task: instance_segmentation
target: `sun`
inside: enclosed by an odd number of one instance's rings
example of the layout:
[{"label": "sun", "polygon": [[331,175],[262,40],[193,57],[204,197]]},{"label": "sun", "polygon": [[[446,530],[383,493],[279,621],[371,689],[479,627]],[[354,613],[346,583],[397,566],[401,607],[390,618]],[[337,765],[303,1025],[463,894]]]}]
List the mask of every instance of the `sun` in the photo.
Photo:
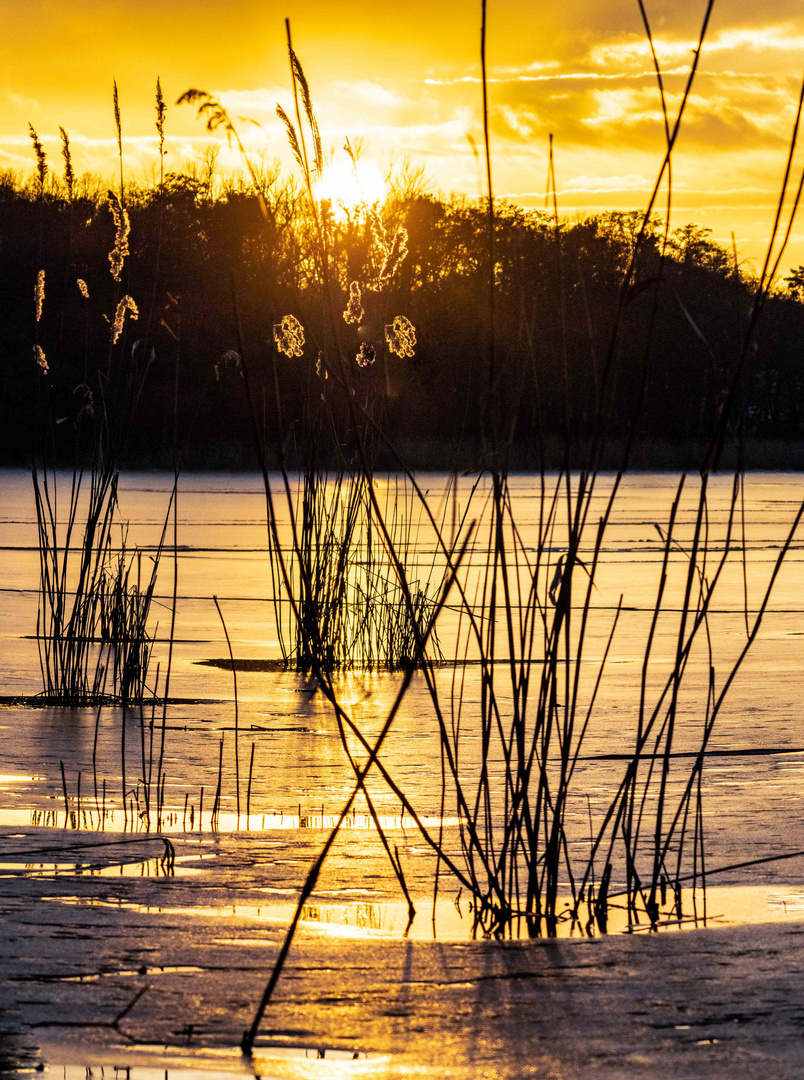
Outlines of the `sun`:
[{"label": "sun", "polygon": [[332,206],[332,213],[337,220],[343,220],[361,205],[370,206],[377,202],[383,202],[386,192],[384,180],[377,165],[360,161],[354,167],[350,161],[338,161],[325,166],[321,177],[315,186],[315,195],[320,200],[328,200]]}]

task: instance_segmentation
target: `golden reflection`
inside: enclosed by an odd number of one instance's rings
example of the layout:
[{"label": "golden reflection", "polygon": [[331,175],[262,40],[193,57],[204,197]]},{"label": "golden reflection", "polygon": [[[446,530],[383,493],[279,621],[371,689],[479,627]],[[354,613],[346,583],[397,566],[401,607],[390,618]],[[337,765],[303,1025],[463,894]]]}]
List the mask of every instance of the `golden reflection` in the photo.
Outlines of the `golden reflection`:
[{"label": "golden reflection", "polygon": [[[204,872],[199,868],[177,867],[168,867],[163,858],[150,858],[146,860],[105,865],[87,864],[78,864],[70,862],[0,862],[0,878],[27,877],[99,877],[152,878],[159,877],[192,876]],[[199,857],[193,856],[193,862]]]},{"label": "golden reflection", "polygon": [[[95,831],[146,834],[156,831],[173,835],[190,832],[215,833],[315,830],[330,830],[339,822],[339,815],[321,812],[291,814],[278,812],[239,814],[232,812],[214,812],[210,809],[185,815],[175,810],[164,812],[158,822],[154,814],[150,822],[108,809],[101,815],[95,811],[36,810],[8,807],[0,809],[0,826],[29,826],[65,829],[72,831]],[[380,825],[385,830],[416,830],[417,824],[412,816],[398,814],[377,814]],[[376,832],[374,821],[369,814],[353,811],[342,821],[341,830]],[[454,827],[459,824],[458,816],[423,815],[419,819],[427,828]]]},{"label": "golden reflection", "polygon": [[[373,938],[452,941],[459,942],[483,938],[470,905],[449,900],[438,900],[433,911],[433,898],[414,897],[417,915],[409,922],[407,905],[404,901],[315,899],[304,907],[301,921],[308,930],[338,938]],[[683,919],[671,918],[659,923],[658,932],[679,932],[698,928],[801,921],[804,893],[799,887],[767,886],[709,886],[704,906],[701,889],[695,897],[691,889],[682,891]],[[256,924],[288,925],[295,914],[295,902],[269,899],[263,904],[168,906],[144,905],[121,898],[113,900],[91,897],[64,896],[45,899],[74,906],[111,907],[144,914],[181,915],[198,918],[253,920]],[[646,917],[638,925],[631,922],[627,911],[612,904],[609,908],[608,934],[653,933]],[[563,939],[589,936],[585,928],[567,920],[557,924],[555,936]],[[507,939],[527,939],[532,935],[526,919],[513,921],[504,935]],[[226,938],[226,943],[249,948],[264,941],[249,936],[241,938]]]}]

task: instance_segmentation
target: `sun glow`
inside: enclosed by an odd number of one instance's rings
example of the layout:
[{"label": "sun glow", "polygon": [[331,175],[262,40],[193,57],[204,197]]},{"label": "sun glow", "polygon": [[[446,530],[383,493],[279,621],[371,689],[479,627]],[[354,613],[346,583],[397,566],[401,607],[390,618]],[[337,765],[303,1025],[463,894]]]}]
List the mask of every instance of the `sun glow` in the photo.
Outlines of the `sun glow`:
[{"label": "sun glow", "polygon": [[343,220],[362,205],[370,206],[377,202],[382,202],[385,197],[385,183],[377,165],[361,161],[355,166],[346,161],[338,161],[327,165],[315,188],[315,195],[320,200],[326,200],[331,203],[334,216],[339,220]]}]

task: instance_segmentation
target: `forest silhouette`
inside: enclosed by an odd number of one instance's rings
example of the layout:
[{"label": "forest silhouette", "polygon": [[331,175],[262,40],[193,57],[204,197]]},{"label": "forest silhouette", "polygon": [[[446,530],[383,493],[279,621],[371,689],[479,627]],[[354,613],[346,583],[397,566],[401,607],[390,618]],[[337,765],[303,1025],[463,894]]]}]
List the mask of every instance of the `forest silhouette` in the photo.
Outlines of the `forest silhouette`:
[{"label": "forest silhouette", "polygon": [[[185,466],[249,468],[255,459],[236,347],[235,305],[257,379],[266,433],[282,426],[289,463],[309,428],[305,421],[325,400],[330,429],[326,454],[348,456],[349,435],[341,389],[317,360],[330,345],[317,266],[315,232],[304,190],[272,164],[256,168],[254,178],[221,177],[209,152],[186,169],[149,184],[125,185],[129,252],[118,284],[108,270],[116,232],[105,185],[87,176],[66,184],[52,173],[40,185],[8,170],[0,174],[0,462],[20,465],[30,460],[47,413],[55,457],[71,462],[77,428],[87,423],[86,388],[101,403],[109,380],[142,387],[121,464],[146,468],[171,464],[177,449]],[[757,284],[753,271],[694,224],[666,232],[659,216],[650,220],[621,312],[620,287],[641,226],[641,212],[609,212],[566,220],[501,201],[495,204],[495,331],[501,416],[513,468],[557,466],[567,431],[581,441],[603,405],[613,446],[637,423],[638,438],[631,462],[638,467],[678,467],[696,462],[730,387]],[[483,202],[431,194],[421,171],[407,167],[393,176],[385,204],[374,213],[330,206],[325,214],[332,279],[347,311],[352,281],[363,282],[360,325],[343,322],[341,343],[356,360],[352,385],[405,460],[416,467],[471,468],[482,466],[489,394],[484,372],[488,312],[487,210]],[[801,363],[804,349],[804,268],[799,268],[773,291],[754,339],[755,355],[732,422],[749,464],[795,465],[804,427]],[[377,288],[377,228],[391,238],[400,227],[407,230],[407,254],[383,289]],[[383,329],[401,312],[416,330],[412,357],[391,354]],[[305,328],[302,356],[278,352],[272,328],[289,314]],[[134,298],[140,314],[110,347],[110,323],[122,296]],[[603,404],[597,399],[600,371],[618,317],[620,343]],[[35,293],[42,269],[45,283],[41,320],[36,321]],[[48,358],[44,376],[31,349],[35,339]],[[768,458],[751,459],[752,447],[773,444]],[[377,464],[394,464],[381,445]]]}]

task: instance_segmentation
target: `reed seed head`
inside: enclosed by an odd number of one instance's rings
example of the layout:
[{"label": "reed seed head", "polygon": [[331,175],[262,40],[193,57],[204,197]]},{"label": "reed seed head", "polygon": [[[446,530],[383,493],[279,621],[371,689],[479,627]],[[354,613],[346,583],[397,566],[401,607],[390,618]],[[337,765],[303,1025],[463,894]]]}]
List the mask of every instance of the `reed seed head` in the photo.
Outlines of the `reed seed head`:
[{"label": "reed seed head", "polygon": [[372,207],[369,212],[369,221],[374,241],[381,253],[384,259],[387,257],[388,249],[387,235],[379,213],[376,207]]},{"label": "reed seed head", "polygon": [[160,141],[160,157],[163,153],[164,141],[164,129],[166,114],[166,105],[161,86],[161,82],[158,76],[156,86],[156,115],[157,113],[156,127]]},{"label": "reed seed head", "polygon": [[276,109],[276,113],[283,124],[285,128],[288,141],[295,160],[301,171],[304,172],[305,168],[304,161],[301,148],[295,127],[290,119],[281,105],[277,104]]},{"label": "reed seed head", "polygon": [[85,299],[89,299],[89,295],[88,288],[85,281],[83,279],[79,278],[77,282],[78,287],[82,295]]},{"label": "reed seed head", "polygon": [[60,126],[59,129],[62,141],[62,156],[64,160],[64,177],[69,199],[72,203],[73,196],[75,177],[72,165],[71,152],[69,138],[68,134],[64,128]]},{"label": "reed seed head", "polygon": [[136,320],[139,314],[137,306],[135,302],[130,296],[126,295],[118,303],[112,328],[112,344],[117,342],[123,330],[126,311],[129,311],[132,319]]},{"label": "reed seed head", "polygon": [[293,315],[285,315],[280,324],[275,324],[273,328],[273,337],[279,351],[290,357],[299,357],[303,356],[304,332],[303,327]]},{"label": "reed seed head", "polygon": [[348,305],[343,314],[344,320],[348,323],[360,324],[364,317],[364,310],[362,304],[361,290],[358,282],[352,282],[350,285],[350,291]]},{"label": "reed seed head", "polygon": [[43,302],[45,294],[45,273],[44,269],[40,269],[38,273],[35,291],[36,321],[40,321],[42,313]]},{"label": "reed seed head", "polygon": [[396,232],[389,248],[387,248],[385,259],[379,277],[381,284],[387,283],[398,270],[407,254],[408,249],[407,245],[408,235],[405,227],[399,227]]},{"label": "reed seed head", "polygon": [[365,342],[361,342],[360,348],[355,359],[359,367],[366,367],[374,363],[376,359],[376,350],[374,346]]},{"label": "reed seed head", "polygon": [[37,364],[42,370],[43,374],[47,374],[49,370],[49,366],[44,352],[38,344],[33,346],[34,355]]},{"label": "reed seed head", "polygon": [[207,92],[197,88],[190,88],[177,99],[176,105],[189,104],[197,106],[197,116],[205,122],[208,131],[213,132],[220,127],[224,128],[230,145],[232,136],[236,136],[235,128],[226,110],[219,100]]},{"label": "reed seed head", "polygon": [[115,193],[109,190],[108,195],[108,202],[113,218],[116,232],[114,248],[109,253],[109,258],[112,276],[116,282],[120,281],[122,271],[125,258],[129,253],[128,239],[130,231],[130,226],[128,214]]},{"label": "reed seed head", "polygon": [[300,62],[294,50],[289,45],[289,51],[293,80],[300,91],[304,112],[311,132],[313,143],[313,163],[315,175],[320,177],[323,170],[323,159],[322,144],[318,124],[314,113],[309,85]]},{"label": "reed seed head", "polygon": [[122,132],[121,119],[118,90],[116,80],[113,80],[113,103],[114,119],[117,138],[119,155],[122,157]]},{"label": "reed seed head", "polygon": [[396,316],[391,324],[385,326],[385,338],[391,352],[402,358],[414,356],[414,348],[416,344],[416,338],[415,329],[410,320],[403,316]]},{"label": "reed seed head", "polygon": [[40,191],[42,193],[44,186],[48,168],[44,149],[32,124],[29,122],[29,132],[37,162],[37,173]]}]

